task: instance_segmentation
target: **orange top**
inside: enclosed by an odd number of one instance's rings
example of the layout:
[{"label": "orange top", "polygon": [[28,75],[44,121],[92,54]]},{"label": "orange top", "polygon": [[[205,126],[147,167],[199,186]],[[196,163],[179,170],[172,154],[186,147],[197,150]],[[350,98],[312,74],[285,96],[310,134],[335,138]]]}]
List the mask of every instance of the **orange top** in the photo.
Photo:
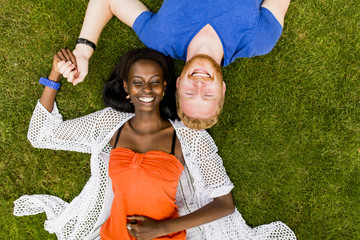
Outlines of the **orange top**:
[{"label": "orange top", "polygon": [[[160,151],[150,151],[144,154],[138,153],[126,148],[119,147],[114,149],[110,152],[109,169],[109,175],[112,181],[112,186],[115,196],[112,204],[110,216],[101,228],[100,234],[101,240],[110,239],[114,239],[129,240],[134,238],[129,235],[126,227],[127,219],[126,217],[132,215],[143,215],[158,220],[172,219],[178,217],[177,208],[175,204],[175,197],[178,183],[183,167],[179,160],[173,155]],[[182,231],[155,239],[186,239],[186,232]]]}]

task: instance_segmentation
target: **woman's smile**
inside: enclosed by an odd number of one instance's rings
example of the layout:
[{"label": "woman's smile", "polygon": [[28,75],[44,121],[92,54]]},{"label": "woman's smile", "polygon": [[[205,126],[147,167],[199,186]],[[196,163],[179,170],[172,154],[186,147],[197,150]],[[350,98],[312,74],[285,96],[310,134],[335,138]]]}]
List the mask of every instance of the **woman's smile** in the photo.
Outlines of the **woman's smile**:
[{"label": "woman's smile", "polygon": [[128,93],[130,97],[132,103],[134,104],[135,110],[146,111],[152,111],[158,108],[161,100],[164,93],[166,84],[163,78],[163,73],[161,67],[156,62],[149,60],[141,60],[134,63],[131,67],[129,71],[128,81],[124,83],[124,87]]},{"label": "woman's smile", "polygon": [[139,97],[138,99],[142,102],[147,103],[151,103],[155,98],[156,97]]}]

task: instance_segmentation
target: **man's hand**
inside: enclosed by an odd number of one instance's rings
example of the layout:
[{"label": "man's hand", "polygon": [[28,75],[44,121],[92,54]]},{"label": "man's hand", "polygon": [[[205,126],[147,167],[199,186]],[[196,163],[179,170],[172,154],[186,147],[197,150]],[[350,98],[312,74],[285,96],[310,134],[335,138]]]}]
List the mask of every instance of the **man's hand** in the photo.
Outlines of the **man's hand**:
[{"label": "man's hand", "polygon": [[68,82],[72,82],[74,86],[83,81],[86,76],[88,72],[88,70],[89,60],[93,52],[92,48],[86,45],[82,44],[77,44],[75,50],[73,51],[73,55],[75,56],[77,64],[77,68],[67,74],[63,74],[63,76],[68,79],[67,80]]},{"label": "man's hand", "polygon": [[[132,216],[128,216],[127,219],[131,222],[127,224],[131,229],[130,231],[128,227],[128,230],[129,234],[138,240],[151,240],[153,239],[167,234],[163,228],[161,222],[144,216],[139,216],[136,215]],[[136,222],[137,223],[132,223],[132,222]]]}]

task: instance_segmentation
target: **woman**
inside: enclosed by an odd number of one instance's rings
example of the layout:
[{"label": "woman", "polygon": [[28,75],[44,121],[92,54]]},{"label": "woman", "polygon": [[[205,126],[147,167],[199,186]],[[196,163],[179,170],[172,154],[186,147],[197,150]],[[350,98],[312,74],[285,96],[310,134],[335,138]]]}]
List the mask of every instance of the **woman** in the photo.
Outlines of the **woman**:
[{"label": "woman", "polygon": [[[99,237],[99,232],[102,239],[129,239],[128,234],[137,239],[152,239],[162,236],[166,238],[181,239],[186,238],[183,230],[187,229],[186,239],[261,239],[282,238],[295,239],[294,234],[284,223],[278,222],[252,229],[246,225],[239,212],[235,209],[231,192],[233,186],[223,167],[221,158],[217,154],[216,146],[206,131],[198,131],[187,128],[179,121],[166,118],[174,118],[173,97],[170,66],[164,56],[153,50],[146,49],[132,51],[124,55],[104,89],[104,101],[110,107],[75,120],[63,121],[54,102],[57,90],[46,87],[34,112],[30,125],[28,137],[34,147],[69,150],[91,153],[91,177],[81,193],[69,204],[56,197],[43,195],[23,196],[15,202],[14,215],[28,215],[46,211],[48,218],[45,224],[46,230],[56,233],[59,239],[94,239]],[[61,73],[65,74],[75,68],[75,60],[70,50],[62,50],[54,56],[53,67],[49,79],[56,83],[60,81]],[[155,204],[163,199],[159,206],[168,205],[165,210]],[[168,86],[165,95],[168,99],[162,101],[166,86]],[[151,175],[150,184],[144,175]],[[109,175],[112,180],[114,196],[109,179]],[[157,186],[157,179],[161,179],[161,184]],[[168,191],[162,193],[163,185]],[[153,165],[160,158],[160,162]],[[145,192],[139,191],[141,187]],[[144,166],[144,171],[139,171]]]}]

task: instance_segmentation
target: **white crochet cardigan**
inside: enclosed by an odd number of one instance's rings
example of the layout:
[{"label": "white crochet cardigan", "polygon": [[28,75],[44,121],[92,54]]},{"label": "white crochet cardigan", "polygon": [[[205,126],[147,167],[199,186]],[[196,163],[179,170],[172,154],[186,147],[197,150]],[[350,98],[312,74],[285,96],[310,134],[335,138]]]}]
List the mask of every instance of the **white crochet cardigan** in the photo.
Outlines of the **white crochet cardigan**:
[{"label": "white crochet cardigan", "polygon": [[[55,103],[54,110],[50,113],[38,102],[31,120],[28,133],[28,138],[34,147],[82,152],[91,154],[91,176],[79,195],[68,203],[57,197],[48,195],[24,195],[15,201],[14,216],[32,215],[45,212],[48,218],[44,225],[46,230],[57,235],[58,239],[99,239],[99,229],[109,216],[113,197],[111,182],[108,175],[108,164],[111,147],[109,141],[119,127],[132,118],[133,114],[119,112],[111,108],[106,108],[102,110],[77,119],[63,121]],[[179,121],[170,121],[175,129],[181,146],[186,165],[179,182],[176,200],[180,215],[187,214],[210,202],[213,198],[224,195],[230,192],[233,186],[222,164],[222,160],[217,153],[217,147],[208,133],[204,130],[198,131],[187,128]],[[294,234],[283,222],[275,222],[254,228],[247,226],[240,213],[235,209],[234,213],[218,220],[204,225],[187,230],[187,239],[195,240],[200,239],[216,240],[239,239],[296,239]]]}]

